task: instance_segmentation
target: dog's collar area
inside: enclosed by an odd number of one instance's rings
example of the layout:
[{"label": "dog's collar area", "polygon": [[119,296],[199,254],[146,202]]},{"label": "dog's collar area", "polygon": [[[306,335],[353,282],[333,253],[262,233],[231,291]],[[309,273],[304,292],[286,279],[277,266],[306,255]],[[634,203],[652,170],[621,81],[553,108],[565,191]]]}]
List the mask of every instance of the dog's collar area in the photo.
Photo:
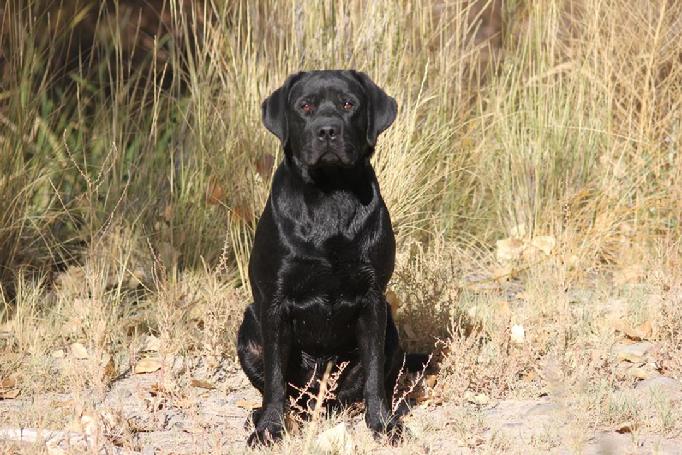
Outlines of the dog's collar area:
[{"label": "dog's collar area", "polygon": [[285,163],[288,171],[306,184],[312,185],[326,192],[337,190],[344,190],[354,192],[365,192],[368,183],[374,181],[374,174],[368,158],[361,160],[353,166],[320,166],[312,168],[304,164],[295,156],[286,156]]}]

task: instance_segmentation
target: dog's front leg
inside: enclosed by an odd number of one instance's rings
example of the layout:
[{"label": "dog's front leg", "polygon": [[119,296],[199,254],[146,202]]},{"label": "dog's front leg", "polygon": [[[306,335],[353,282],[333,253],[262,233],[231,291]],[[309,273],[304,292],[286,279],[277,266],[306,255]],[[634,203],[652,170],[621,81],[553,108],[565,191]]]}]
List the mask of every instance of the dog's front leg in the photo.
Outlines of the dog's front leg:
[{"label": "dog's front leg", "polygon": [[384,353],[387,315],[387,304],[380,296],[368,299],[363,308],[357,322],[357,335],[362,365],[365,373],[364,398],[366,411],[365,419],[368,426],[376,436],[387,433],[393,442],[399,440],[402,434],[402,428],[400,422],[391,412],[386,394],[384,385],[385,377],[384,367],[385,363],[385,357]]},{"label": "dog's front leg", "polygon": [[253,433],[249,436],[248,445],[253,446],[261,443],[268,444],[281,439],[284,429],[284,411],[287,387],[285,381],[290,349],[290,322],[281,310],[282,306],[274,304],[263,312],[261,320],[264,362],[264,391],[261,411]]}]

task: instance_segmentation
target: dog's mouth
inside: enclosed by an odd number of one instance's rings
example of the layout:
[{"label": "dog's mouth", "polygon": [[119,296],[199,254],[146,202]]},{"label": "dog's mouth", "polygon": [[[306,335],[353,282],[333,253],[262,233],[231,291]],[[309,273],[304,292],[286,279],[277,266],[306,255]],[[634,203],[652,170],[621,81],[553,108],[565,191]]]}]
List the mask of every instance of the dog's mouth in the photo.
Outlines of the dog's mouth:
[{"label": "dog's mouth", "polygon": [[311,158],[314,158],[309,161],[309,166],[314,167],[352,167],[354,164],[353,153],[354,152],[336,148],[328,145],[320,150],[313,151]]},{"label": "dog's mouth", "polygon": [[332,151],[328,150],[323,152],[317,161],[318,164],[323,165],[331,165],[340,164],[342,161],[338,154]]}]

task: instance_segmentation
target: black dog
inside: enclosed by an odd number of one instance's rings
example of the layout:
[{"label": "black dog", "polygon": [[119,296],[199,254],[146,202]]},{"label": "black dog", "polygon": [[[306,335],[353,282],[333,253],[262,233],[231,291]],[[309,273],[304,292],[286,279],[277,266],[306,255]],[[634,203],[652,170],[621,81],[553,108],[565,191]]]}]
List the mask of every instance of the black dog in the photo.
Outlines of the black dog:
[{"label": "black dog", "polygon": [[284,411],[290,397],[299,395],[289,384],[305,388],[313,376],[320,378],[328,362],[349,362],[339,380],[335,395],[336,404],[342,406],[365,399],[367,426],[377,434],[387,433],[394,440],[400,437],[402,428],[398,418],[392,414],[389,402],[404,355],[399,344],[398,333],[384,295],[394,267],[395,242],[390,219],[370,160],[379,134],[394,122],[398,104],[363,73],[345,70],[304,72],[293,75],[261,105],[264,126],[281,140],[286,156],[275,172],[270,196],[257,226],[249,267],[254,303],[247,308],[238,335],[238,353],[241,365],[252,383],[263,395],[262,407],[254,413],[255,430],[249,438],[249,445],[277,440],[282,436]]}]

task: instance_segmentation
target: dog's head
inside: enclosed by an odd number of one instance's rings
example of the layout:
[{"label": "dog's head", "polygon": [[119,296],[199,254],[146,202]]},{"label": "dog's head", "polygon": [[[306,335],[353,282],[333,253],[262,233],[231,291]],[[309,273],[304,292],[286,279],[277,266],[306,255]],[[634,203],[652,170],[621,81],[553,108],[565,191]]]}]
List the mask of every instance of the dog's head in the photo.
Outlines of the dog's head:
[{"label": "dog's head", "polygon": [[327,70],[323,71],[301,72],[291,76],[262,103],[262,116],[265,127],[279,138],[287,155],[299,164],[309,168],[324,167],[351,167],[370,156],[374,149],[378,135],[391,125],[396,117],[397,109],[396,101],[375,84],[365,73],[349,70]]}]

